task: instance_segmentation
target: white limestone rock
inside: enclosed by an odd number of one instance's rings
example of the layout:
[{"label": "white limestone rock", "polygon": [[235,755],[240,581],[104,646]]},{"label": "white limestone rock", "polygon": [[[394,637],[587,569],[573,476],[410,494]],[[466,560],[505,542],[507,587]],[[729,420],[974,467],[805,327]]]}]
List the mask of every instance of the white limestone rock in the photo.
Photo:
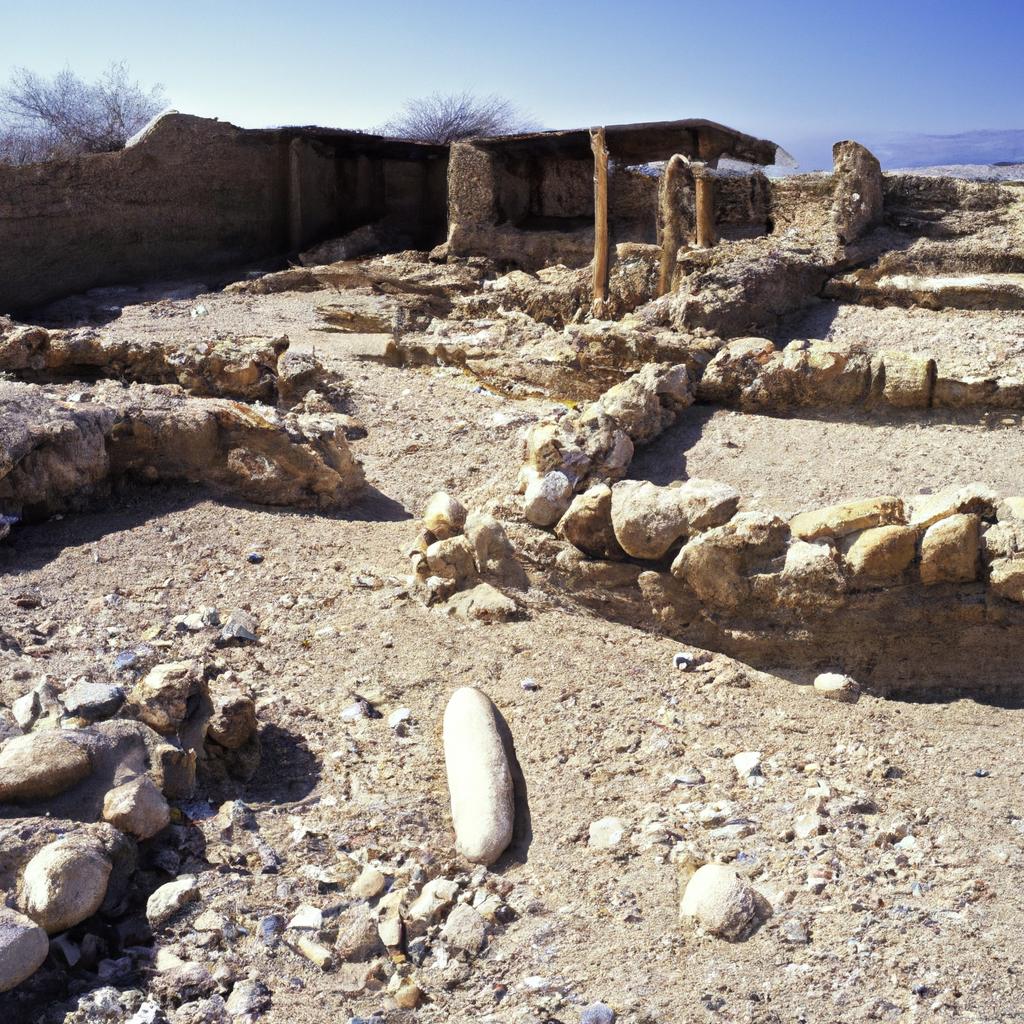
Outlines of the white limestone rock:
[{"label": "white limestone rock", "polygon": [[512,776],[497,727],[494,708],[487,696],[475,688],[463,687],[453,693],[445,712],[443,727],[444,750],[457,850],[469,861],[488,865],[497,860],[511,842],[514,822],[514,801]]},{"label": "white limestone rock", "polygon": [[712,935],[732,941],[736,941],[745,937],[757,920],[759,912],[757,894],[732,868],[725,865],[712,863],[700,867],[687,882],[680,906],[680,920],[692,920]]}]

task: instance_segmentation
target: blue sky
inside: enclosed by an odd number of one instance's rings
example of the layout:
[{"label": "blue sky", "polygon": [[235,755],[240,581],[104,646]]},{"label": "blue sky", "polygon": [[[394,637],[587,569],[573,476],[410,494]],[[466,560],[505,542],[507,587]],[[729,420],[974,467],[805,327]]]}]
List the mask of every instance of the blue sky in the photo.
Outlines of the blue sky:
[{"label": "blue sky", "polygon": [[300,123],[365,128],[384,122],[409,97],[440,90],[497,93],[512,99],[549,128],[697,116],[711,118],[781,143],[809,167],[822,164],[830,141],[905,131],[939,133],[1024,127],[1024,0],[957,2],[777,0],[773,3],[651,0],[611,3],[600,0],[518,0],[514,3],[305,0],[299,4],[178,0],[168,3],[0,0],[0,82],[16,64],[49,74],[67,65],[90,78],[112,60],[125,58],[140,81],[163,83],[175,108],[251,126]]}]

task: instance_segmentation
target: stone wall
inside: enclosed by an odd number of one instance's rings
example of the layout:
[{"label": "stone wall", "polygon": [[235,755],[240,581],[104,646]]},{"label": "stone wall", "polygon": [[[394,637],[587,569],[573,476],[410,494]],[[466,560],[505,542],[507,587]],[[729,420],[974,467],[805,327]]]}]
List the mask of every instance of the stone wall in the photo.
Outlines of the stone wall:
[{"label": "stone wall", "polygon": [[[752,662],[777,667],[842,669],[880,692],[925,693],[954,692],[1019,699],[1019,660],[1024,644],[1024,497],[1002,498],[979,483],[909,499],[887,495],[805,512],[788,519],[746,506],[736,489],[715,480],[689,479],[664,486],[626,477],[635,445],[647,443],[676,419],[692,400],[694,388],[685,367],[651,364],[576,414],[534,424],[527,433],[520,487],[526,520],[551,530],[564,543],[529,541],[520,546],[564,588],[605,614]],[[839,387],[847,370],[840,365],[838,373],[821,377],[821,388]]]},{"label": "stone wall", "polygon": [[95,287],[203,273],[285,253],[373,221],[390,218],[402,223],[418,246],[429,247],[444,238],[446,148],[395,142],[372,136],[315,129],[244,130],[223,122],[170,113],[157,120],[137,142],[122,151],[25,166],[0,166],[0,311],[20,311],[70,293]]},{"label": "stone wall", "polygon": [[[485,255],[531,270],[558,263],[577,268],[587,265],[593,257],[593,160],[550,153],[508,153],[468,143],[453,144],[449,166],[449,250],[452,255]],[[645,167],[612,160],[609,178],[609,227],[611,243],[658,243],[657,211],[660,176]],[[765,175],[722,174],[716,175],[717,221],[724,238],[741,238],[765,233],[771,222],[771,190]],[[692,184],[688,196],[679,196],[684,223],[692,223]]]}]

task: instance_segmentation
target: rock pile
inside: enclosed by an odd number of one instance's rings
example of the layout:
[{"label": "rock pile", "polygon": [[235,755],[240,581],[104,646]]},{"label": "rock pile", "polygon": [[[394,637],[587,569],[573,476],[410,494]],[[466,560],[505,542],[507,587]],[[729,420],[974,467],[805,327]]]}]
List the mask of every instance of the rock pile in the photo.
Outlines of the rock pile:
[{"label": "rock pile", "polygon": [[[40,967],[56,944],[77,962],[81,945],[98,940],[87,924],[99,912],[107,923],[124,917],[137,900],[136,868],[148,842],[165,833],[173,820],[169,801],[192,797],[198,771],[212,780],[250,776],[258,763],[259,745],[253,701],[246,694],[217,686],[198,663],[158,664],[126,694],[119,686],[80,682],[61,691],[47,680],[20,699],[19,734],[8,737],[0,748],[0,884],[12,909],[0,916],[0,945],[3,949],[0,992],[22,983]],[[183,903],[166,897],[167,884],[150,896],[150,924],[155,928]],[[156,853],[164,872],[174,872],[178,858]],[[195,893],[195,880],[188,886],[181,879],[168,884]],[[71,939],[67,933],[82,924],[87,930]]]},{"label": "rock pile", "polygon": [[415,580],[423,590],[428,604],[444,603],[449,612],[463,618],[485,621],[507,620],[518,613],[518,603],[500,588],[521,590],[528,584],[502,524],[490,514],[480,511],[469,513],[458,499],[439,491],[429,499],[422,521],[423,529],[408,553],[412,561]]},{"label": "rock pile", "polygon": [[519,478],[519,489],[524,495],[524,512],[529,521],[541,526],[553,526],[567,511],[574,495],[594,486],[623,478],[632,460],[635,445],[650,441],[675,421],[680,411],[693,403],[693,391],[685,365],[650,364],[625,381],[611,388],[577,415],[568,414],[558,420],[539,422],[528,430],[525,446],[525,464]]}]

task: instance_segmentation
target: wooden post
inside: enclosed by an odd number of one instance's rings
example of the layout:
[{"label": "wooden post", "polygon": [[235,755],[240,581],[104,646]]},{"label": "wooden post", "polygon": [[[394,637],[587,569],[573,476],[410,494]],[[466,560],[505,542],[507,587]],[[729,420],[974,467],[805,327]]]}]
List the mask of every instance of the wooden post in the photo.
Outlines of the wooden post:
[{"label": "wooden post", "polygon": [[659,195],[659,226],[661,234],[661,252],[657,296],[663,296],[671,290],[676,264],[677,252],[684,241],[679,208],[676,200],[677,183],[682,172],[690,163],[683,155],[677,154],[672,156],[666,165],[660,184]]},{"label": "wooden post", "polygon": [[604,127],[590,129],[591,146],[594,158],[594,252],[592,316],[603,319],[608,293],[609,259],[608,203],[608,152]]},{"label": "wooden post", "polygon": [[289,250],[294,252],[300,250],[303,245],[303,228],[301,186],[301,160],[303,143],[301,138],[296,137],[291,140],[289,148],[288,207],[288,232]]},{"label": "wooden post", "polygon": [[701,248],[710,248],[716,244],[714,180],[705,164],[695,164],[693,169],[695,174],[696,230],[696,245]]}]

